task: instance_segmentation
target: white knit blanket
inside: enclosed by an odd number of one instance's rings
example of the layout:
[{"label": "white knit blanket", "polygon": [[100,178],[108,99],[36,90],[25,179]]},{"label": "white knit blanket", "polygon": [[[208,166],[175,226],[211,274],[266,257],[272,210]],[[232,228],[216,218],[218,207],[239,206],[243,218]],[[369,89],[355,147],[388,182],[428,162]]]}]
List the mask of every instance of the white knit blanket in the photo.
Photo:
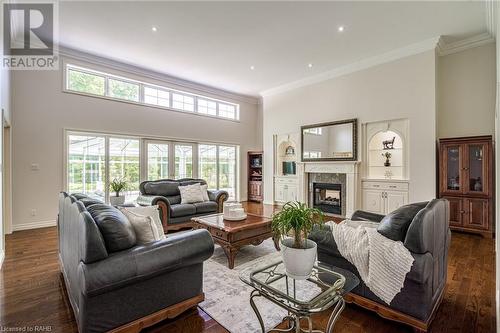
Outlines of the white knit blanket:
[{"label": "white knit blanket", "polygon": [[381,299],[389,305],[394,297],[399,293],[403,286],[406,275],[411,269],[414,259],[408,249],[404,247],[403,243],[389,239],[379,233],[376,229],[377,224],[369,222],[364,222],[346,220],[339,224],[332,222],[327,223],[332,229],[333,235],[339,251],[342,255],[345,258],[356,267],[363,281],[370,290]]}]

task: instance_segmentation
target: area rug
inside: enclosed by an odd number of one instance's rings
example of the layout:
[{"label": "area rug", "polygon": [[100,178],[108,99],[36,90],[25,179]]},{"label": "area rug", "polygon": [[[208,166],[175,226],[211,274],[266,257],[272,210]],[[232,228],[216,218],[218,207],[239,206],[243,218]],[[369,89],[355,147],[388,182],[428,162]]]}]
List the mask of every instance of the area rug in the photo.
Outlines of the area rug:
[{"label": "area rug", "polygon": [[[269,239],[258,246],[249,246],[242,248],[236,257],[234,269],[230,270],[227,266],[227,259],[221,247],[216,246],[213,257],[204,263],[204,283],[205,301],[198,305],[214,319],[232,333],[256,333],[261,331],[258,320],[249,303],[250,292],[254,289],[241,281],[239,277],[241,273],[271,263],[280,259],[280,254],[274,248],[273,242]],[[255,302],[263,318],[267,330],[274,327],[280,323],[286,315],[286,311],[271,302],[261,298],[256,298]]]}]

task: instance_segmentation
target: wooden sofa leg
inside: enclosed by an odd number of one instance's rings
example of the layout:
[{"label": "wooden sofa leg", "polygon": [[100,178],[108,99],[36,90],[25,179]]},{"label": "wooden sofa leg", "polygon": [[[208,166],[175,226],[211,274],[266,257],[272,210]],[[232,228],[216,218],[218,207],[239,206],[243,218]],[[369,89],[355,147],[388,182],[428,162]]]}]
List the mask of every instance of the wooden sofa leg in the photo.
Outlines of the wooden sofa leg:
[{"label": "wooden sofa leg", "polygon": [[162,201],[158,201],[157,205],[159,206],[161,213],[162,227],[163,225],[164,234],[167,234],[168,230],[168,209],[167,205],[163,202]]}]

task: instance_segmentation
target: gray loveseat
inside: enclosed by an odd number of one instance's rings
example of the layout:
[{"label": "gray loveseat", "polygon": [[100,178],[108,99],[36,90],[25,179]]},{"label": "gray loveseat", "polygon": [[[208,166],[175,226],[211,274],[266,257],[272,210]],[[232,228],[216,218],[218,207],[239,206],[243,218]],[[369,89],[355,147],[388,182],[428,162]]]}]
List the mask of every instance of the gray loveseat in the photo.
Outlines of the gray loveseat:
[{"label": "gray loveseat", "polygon": [[205,185],[205,181],[201,179],[186,178],[177,180],[166,179],[153,181],[143,181],[139,187],[141,195],[137,198],[137,203],[144,206],[149,205],[158,205],[161,212],[161,217],[165,233],[169,230],[177,230],[191,226],[191,218],[198,216],[223,212],[223,202],[228,199],[228,193],[225,191],[208,191],[210,201],[191,204],[181,204],[181,199],[179,187],[198,183]]},{"label": "gray loveseat", "polygon": [[68,295],[80,332],[97,332],[118,331],[137,332],[162,320],[174,317],[202,301],[204,297],[202,285],[203,262],[213,254],[214,245],[210,234],[205,230],[192,231],[176,235],[169,235],[166,239],[143,245],[137,245],[134,230],[124,215],[116,208],[82,196],[71,196],[63,192],[59,197],[59,214],[58,218],[60,263]]},{"label": "gray loveseat", "polygon": [[[414,258],[414,262],[411,270],[407,275],[403,288],[388,305],[376,296],[360,279],[360,283],[346,299],[368,309],[375,311],[383,317],[406,323],[421,331],[427,331],[434,315],[442,299],[446,282],[447,272],[447,260],[451,234],[449,227],[449,203],[444,199],[435,199],[429,202],[417,203],[403,206],[386,216],[360,211],[356,211],[350,219],[355,220],[366,220],[380,223],[377,230],[386,237],[403,242]],[[349,270],[360,277],[357,269],[339,253],[332,233],[328,228],[314,230],[309,237],[318,244],[318,260],[327,264]]]}]

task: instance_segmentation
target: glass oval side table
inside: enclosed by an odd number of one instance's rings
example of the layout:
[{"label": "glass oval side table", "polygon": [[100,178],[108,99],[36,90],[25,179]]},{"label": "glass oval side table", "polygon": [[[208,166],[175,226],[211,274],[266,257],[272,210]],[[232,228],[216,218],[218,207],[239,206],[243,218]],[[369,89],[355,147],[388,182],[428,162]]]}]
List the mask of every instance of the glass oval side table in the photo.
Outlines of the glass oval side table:
[{"label": "glass oval side table", "polygon": [[[289,329],[272,329],[266,332],[288,332],[329,333],[333,332],[334,325],[345,306],[343,296],[352,290],[360,283],[356,275],[349,271],[319,262],[315,264],[311,276],[306,280],[296,280],[286,275],[284,265],[282,261],[275,262],[255,269],[249,269],[242,272],[239,278],[254,289],[250,295],[250,304],[258,319],[263,333],[266,333],[262,317],[254,301],[255,297],[262,297],[285,309],[289,314],[283,319],[288,322]],[[333,310],[329,318],[325,331],[313,330],[311,315],[328,309],[333,306]],[[307,328],[301,328],[301,319],[307,319]]]}]

